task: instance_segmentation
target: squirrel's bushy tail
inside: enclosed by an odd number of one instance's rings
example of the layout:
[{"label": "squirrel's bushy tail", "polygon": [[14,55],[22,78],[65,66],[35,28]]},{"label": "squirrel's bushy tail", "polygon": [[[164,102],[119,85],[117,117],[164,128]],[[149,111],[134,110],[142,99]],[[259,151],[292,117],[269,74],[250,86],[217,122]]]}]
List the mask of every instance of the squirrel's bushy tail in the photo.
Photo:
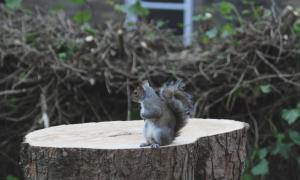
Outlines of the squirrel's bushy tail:
[{"label": "squirrel's bushy tail", "polygon": [[179,134],[181,129],[186,125],[188,118],[192,116],[193,112],[193,106],[192,99],[191,95],[185,92],[184,89],[185,85],[181,80],[173,82],[167,83],[166,83],[161,87],[160,92],[160,96],[163,101],[164,101],[174,114],[176,118],[175,135],[176,138]]}]

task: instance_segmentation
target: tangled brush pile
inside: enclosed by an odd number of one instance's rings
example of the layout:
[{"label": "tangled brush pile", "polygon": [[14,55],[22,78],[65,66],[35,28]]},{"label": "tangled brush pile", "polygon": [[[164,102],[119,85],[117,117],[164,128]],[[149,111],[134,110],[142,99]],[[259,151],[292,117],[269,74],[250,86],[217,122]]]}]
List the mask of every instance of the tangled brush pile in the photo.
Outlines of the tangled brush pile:
[{"label": "tangled brush pile", "polygon": [[196,117],[230,118],[245,121],[252,125],[250,143],[255,146],[268,143],[267,134],[277,124],[280,117],[278,111],[294,102],[300,95],[300,62],[299,37],[290,31],[296,17],[289,11],[284,12],[280,17],[269,19],[263,19],[256,22],[247,24],[240,28],[235,35],[227,39],[210,44],[203,48],[196,45],[186,49],[169,31],[163,31],[152,25],[141,23],[131,30],[125,29],[122,23],[118,24],[107,23],[104,27],[91,31],[75,25],[61,14],[55,15],[44,15],[38,11],[32,12],[19,11],[13,12],[1,7],[0,13],[0,146],[2,159],[8,162],[14,162],[17,158],[19,144],[23,136],[30,131],[45,126],[72,123],[109,120],[119,118],[126,119],[126,114],[132,111],[130,100],[130,91],[140,82],[145,79],[157,85],[169,79],[183,79],[194,96]]}]

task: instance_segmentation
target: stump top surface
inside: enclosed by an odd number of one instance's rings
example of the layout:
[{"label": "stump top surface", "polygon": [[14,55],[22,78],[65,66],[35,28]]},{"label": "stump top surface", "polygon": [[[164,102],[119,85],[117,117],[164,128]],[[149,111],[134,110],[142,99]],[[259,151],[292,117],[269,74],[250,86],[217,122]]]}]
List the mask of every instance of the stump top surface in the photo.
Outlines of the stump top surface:
[{"label": "stump top surface", "polygon": [[[92,123],[65,125],[56,126],[31,132],[25,138],[25,142],[32,146],[63,148],[80,148],[103,149],[133,149],[140,148],[139,144],[145,141],[143,135],[143,131],[144,121],[140,120],[134,121],[116,121]],[[242,122],[230,120],[202,119],[190,119],[187,125],[181,130],[181,134],[170,146],[186,144],[192,143],[202,137],[210,136],[229,132],[242,129],[247,125]]]}]

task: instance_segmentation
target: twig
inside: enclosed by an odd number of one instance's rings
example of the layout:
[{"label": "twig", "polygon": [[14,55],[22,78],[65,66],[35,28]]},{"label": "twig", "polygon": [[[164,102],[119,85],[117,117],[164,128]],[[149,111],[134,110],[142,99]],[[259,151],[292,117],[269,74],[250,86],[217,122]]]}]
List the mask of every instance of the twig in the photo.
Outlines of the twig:
[{"label": "twig", "polygon": [[129,81],[128,77],[126,81],[127,87],[126,85],[127,99],[127,120],[131,120],[131,94]]},{"label": "twig", "polygon": [[46,128],[48,128],[50,126],[49,117],[47,113],[47,108],[48,110],[47,103],[45,95],[46,97],[46,90],[44,89],[42,89],[40,97],[41,108],[42,116],[41,120],[43,121],[45,129]]},{"label": "twig", "polygon": [[2,91],[0,92],[0,96],[6,95],[10,95],[24,93],[28,91],[28,89],[20,89],[16,90],[8,90]]},{"label": "twig", "polygon": [[295,86],[300,87],[300,84],[289,80],[285,78],[281,72],[272,64],[267,60],[265,59],[263,55],[260,51],[256,50],[256,53],[264,63],[268,65],[273,71],[277,73],[279,78],[281,79],[285,82],[291,84]]}]

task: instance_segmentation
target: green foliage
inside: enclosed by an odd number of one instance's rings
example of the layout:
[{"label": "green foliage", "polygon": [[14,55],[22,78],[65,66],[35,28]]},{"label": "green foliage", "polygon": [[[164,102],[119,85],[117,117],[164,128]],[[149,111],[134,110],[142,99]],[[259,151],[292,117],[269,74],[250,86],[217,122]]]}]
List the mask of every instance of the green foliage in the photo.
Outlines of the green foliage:
[{"label": "green foliage", "polygon": [[132,5],[127,7],[127,11],[126,11],[127,13],[132,14],[138,16],[144,17],[148,15],[149,14],[149,10],[143,7],[140,0],[136,0],[136,2]]},{"label": "green foliage", "polygon": [[206,36],[211,39],[217,37],[218,33],[218,29],[217,28],[213,28],[211,29],[206,32],[205,33]]},{"label": "green foliage", "polygon": [[85,3],[85,0],[69,0],[69,2],[76,4],[81,4]]},{"label": "green foliage", "polygon": [[300,116],[300,108],[296,108],[292,109],[284,109],[282,112],[282,117],[286,122],[287,120],[288,124],[293,124]]},{"label": "green foliage", "polygon": [[83,31],[90,35],[95,35],[98,31],[92,27],[88,26],[85,26],[83,29],[85,30]]},{"label": "green foliage", "polygon": [[289,136],[291,140],[292,140],[294,144],[300,145],[300,133],[294,130],[290,130],[289,132]]},{"label": "green foliage", "polygon": [[[272,15],[272,11],[261,6],[257,1],[253,0],[243,0],[243,10],[239,11],[232,2],[224,1],[219,2],[215,3],[211,6],[204,8],[202,12],[198,14],[193,17],[193,21],[198,22],[199,24],[199,32],[203,36],[199,38],[201,43],[206,44],[220,39],[229,38],[236,34],[236,29],[242,25],[250,21],[254,21],[259,19],[268,17]],[[225,24],[219,23],[220,17]],[[297,29],[296,26],[295,24],[295,29]]]},{"label": "green foliage", "polygon": [[244,174],[243,179],[244,180],[252,180],[252,176],[249,174]]},{"label": "green foliage", "polygon": [[269,171],[269,163],[266,159],[262,159],[258,164],[251,169],[251,173],[254,175],[264,175],[268,173]]},{"label": "green foliage", "polygon": [[271,152],[272,155],[279,155],[283,157],[284,159],[288,159],[289,157],[290,151],[291,153],[291,148],[293,144],[289,143],[277,143]]},{"label": "green foliage", "polygon": [[14,176],[10,175],[6,177],[6,180],[17,180],[20,179]]},{"label": "green foliage", "polygon": [[5,0],[5,6],[10,9],[14,9],[12,10],[16,9],[18,9],[22,6],[21,5],[22,0]]},{"label": "green foliage", "polygon": [[232,3],[223,1],[223,2],[218,3],[217,6],[221,15],[223,16],[227,16],[232,15],[233,11],[234,11],[235,7]]},{"label": "green foliage", "polygon": [[24,72],[22,72],[19,77],[20,81],[24,81],[28,78],[28,74],[27,74]]},{"label": "green foliage", "polygon": [[195,22],[202,21],[206,21],[211,19],[212,18],[212,14],[208,12],[207,12],[203,14],[199,14],[195,16],[193,16],[193,21],[197,21]]},{"label": "green foliage", "polygon": [[264,85],[260,85],[259,88],[262,93],[267,94],[271,92],[271,85],[270,84],[266,84]]},{"label": "green foliage", "polygon": [[265,159],[268,154],[268,152],[267,148],[262,148],[258,151],[259,159],[263,160],[261,159]]},{"label": "green foliage", "polygon": [[57,13],[64,10],[64,6],[61,4],[57,4],[55,5],[51,8],[50,13],[54,14],[58,14]]},{"label": "green foliage", "polygon": [[71,58],[77,50],[76,43],[74,42],[59,42],[54,48],[56,51],[57,55],[60,60],[65,61]]},{"label": "green foliage", "polygon": [[126,6],[122,4],[117,3],[112,0],[108,0],[107,2],[113,6],[116,11],[121,12],[126,14],[130,14],[136,16],[144,17],[148,15],[149,14],[149,10],[143,7],[141,2],[140,0],[136,0],[136,2],[134,4]]},{"label": "green foliage", "polygon": [[74,21],[79,24],[82,25],[88,22],[92,19],[92,15],[90,11],[80,11],[76,12],[73,18]]},{"label": "green foliage", "polygon": [[223,25],[220,31],[221,31],[221,37],[223,38],[227,38],[225,37],[231,36],[235,34],[235,28],[233,24],[229,23],[228,23],[224,25]]},{"label": "green foliage", "polygon": [[293,25],[293,31],[298,34],[300,35],[300,19],[298,19]]},{"label": "green foliage", "polygon": [[[268,149],[266,148],[262,148],[260,149],[259,149],[257,154],[258,154],[259,161],[256,165],[252,167],[251,172],[252,175],[266,175],[269,171],[269,164],[267,159],[266,158],[268,154]],[[250,176],[249,174],[248,176]]]},{"label": "green foliage", "polygon": [[[253,151],[250,160],[250,165],[248,162],[248,172],[251,167],[250,173],[246,173],[243,180],[251,180],[253,176],[263,176],[269,173],[269,156],[278,156],[286,160],[290,159],[293,151],[293,146],[300,146],[300,133],[291,126],[293,124],[299,119],[300,103],[298,103],[295,108],[287,109],[282,110],[282,119],[287,122],[289,126],[285,132],[275,132],[273,136],[276,140],[275,144],[267,147],[262,147],[258,149]],[[264,93],[269,93],[271,86],[269,85],[260,85],[260,90]],[[295,160],[298,164],[299,169],[300,167],[300,157],[296,157]],[[252,162],[257,162],[256,164]]]}]

